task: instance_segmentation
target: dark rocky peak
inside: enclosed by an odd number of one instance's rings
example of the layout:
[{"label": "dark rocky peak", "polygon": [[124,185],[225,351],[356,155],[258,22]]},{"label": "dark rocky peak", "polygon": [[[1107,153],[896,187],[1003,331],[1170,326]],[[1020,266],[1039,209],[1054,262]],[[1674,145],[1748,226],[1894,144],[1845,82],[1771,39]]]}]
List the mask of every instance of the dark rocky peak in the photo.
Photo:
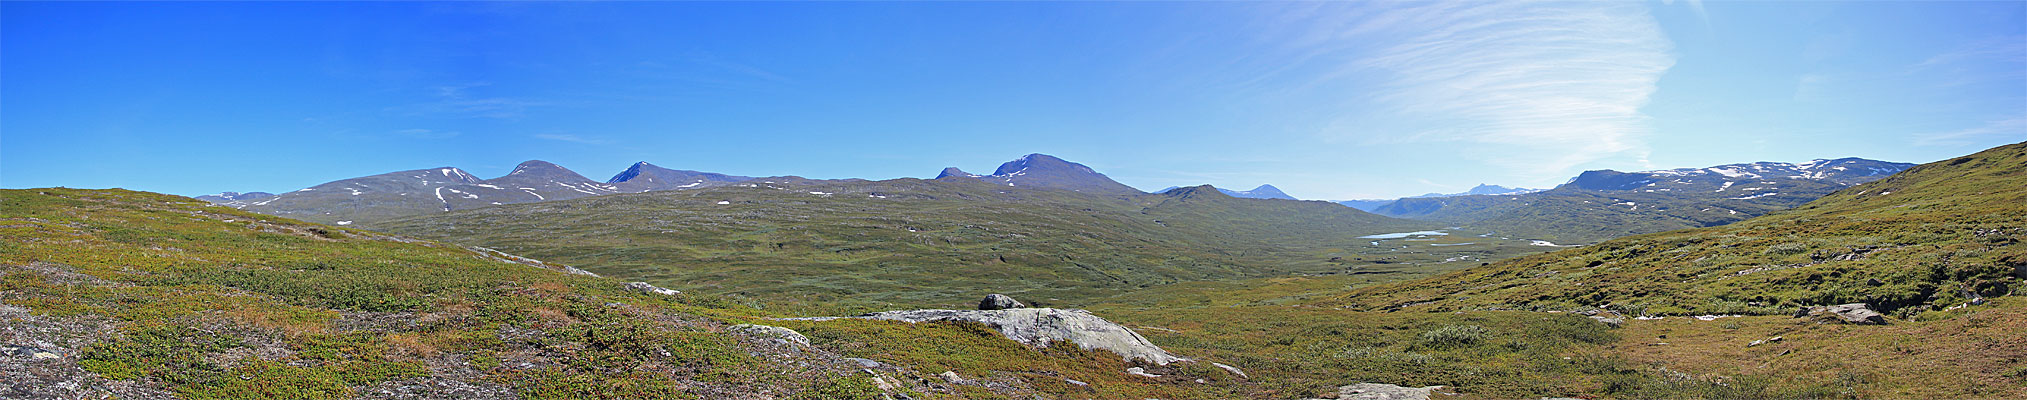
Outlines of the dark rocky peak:
[{"label": "dark rocky peak", "polygon": [[644,161],[640,161],[632,165],[628,168],[620,173],[609,179],[607,183],[617,183],[629,181],[638,178],[647,171],[655,169],[665,169],[653,165]]},{"label": "dark rocky peak", "polygon": [[940,172],[936,179],[941,179],[949,177],[957,177],[974,178],[981,177],[981,175],[974,174],[963,171],[956,167],[947,167]]},{"label": "dark rocky peak", "polygon": [[1094,170],[1084,165],[1060,159],[1056,157],[1038,153],[1033,153],[1003,164],[994,172],[994,176],[1007,176],[1018,174],[1049,172],[1060,172],[1099,175]]}]

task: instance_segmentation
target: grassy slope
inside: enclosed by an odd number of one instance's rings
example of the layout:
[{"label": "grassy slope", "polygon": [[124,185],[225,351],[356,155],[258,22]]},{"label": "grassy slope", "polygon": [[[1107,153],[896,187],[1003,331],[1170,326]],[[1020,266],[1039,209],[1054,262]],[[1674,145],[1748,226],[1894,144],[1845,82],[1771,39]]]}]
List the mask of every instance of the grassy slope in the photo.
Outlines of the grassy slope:
[{"label": "grassy slope", "polygon": [[2027,264],[2027,210],[2027,144],[2015,144],[1964,157],[1923,165],[1886,179],[1840,191],[1796,209],[1726,226],[1636,236],[1577,249],[1524,257],[1430,279],[1369,288],[1354,292],[1342,302],[1359,308],[1433,310],[1498,308],[1563,310],[1605,306],[1637,314],[1784,313],[1796,306],[1864,302],[1904,316],[1959,304],[1973,295],[1992,296],[2027,290],[2019,281]]},{"label": "grassy slope", "polygon": [[[572,275],[499,260],[459,247],[252,214],[180,197],[118,190],[37,189],[0,191],[0,312],[11,343],[50,346],[64,355],[61,359],[0,367],[0,375],[31,368],[28,382],[56,378],[33,371],[88,375],[75,381],[88,390],[112,390],[123,397],[172,395],[184,398],[338,398],[417,385],[518,393],[523,398],[724,398],[769,393],[786,398],[877,398],[870,375],[843,356],[868,357],[899,366],[874,369],[918,398],[1091,397],[1221,398],[1245,396],[1251,387],[1197,364],[1157,369],[1176,378],[1163,382],[1120,374],[1128,365],[1109,353],[1054,348],[1036,352],[976,326],[855,321],[791,323],[818,344],[809,350],[728,330],[731,323],[760,322],[766,313],[700,295],[658,296],[627,291],[614,279]],[[946,368],[990,385],[929,384]],[[1182,384],[1199,376],[1220,382],[1214,385]],[[1063,378],[1089,382],[1089,387],[1067,385]]]},{"label": "grassy slope", "polygon": [[1352,248],[1371,247],[1358,235],[1426,228],[1424,223],[1383,218],[1330,203],[1232,198],[1210,190],[1164,195],[1104,196],[1057,190],[1023,190],[960,180],[899,179],[890,181],[717,188],[599,197],[567,201],[495,207],[399,220],[378,227],[389,231],[490,247],[685,289],[763,297],[808,296],[818,300],[868,300],[924,306],[960,306],[994,290],[1045,304],[1079,301],[1161,284],[1344,270],[1342,261],[1330,261]]},{"label": "grassy slope", "polygon": [[[1306,339],[1317,334],[1382,335],[1404,329],[1369,319],[1412,325],[1467,316],[1529,315],[1552,319],[1572,315],[1554,310],[1606,309],[1632,315],[1749,314],[1707,321],[1682,317],[1630,321],[1609,340],[1569,347],[1567,365],[1536,359],[1532,368],[1577,372],[1560,387],[1513,389],[1514,381],[1415,373],[1396,378],[1409,384],[1451,384],[1467,391],[1518,396],[1563,394],[1608,397],[2020,398],[2027,395],[2027,369],[2019,364],[2027,344],[2017,332],[2027,318],[2027,302],[2010,294],[2026,292],[2027,239],[2027,143],[1921,166],[1887,179],[1835,193],[1804,207],[1731,225],[1624,238],[1589,247],[1523,257],[1423,279],[1358,287],[1343,295],[1317,295],[1235,313],[1138,307],[1097,307],[1121,320],[1169,325],[1149,337],[1178,351],[1228,356],[1243,363],[1246,356],[1303,361],[1287,366],[1286,384],[1297,388],[1306,371],[1319,368],[1351,377],[1386,376],[1389,368],[1331,366],[1353,357],[1324,358],[1340,341]],[[1867,301],[1895,318],[1886,326],[1824,325],[1783,315],[1795,306]],[[1373,346],[1434,357],[1420,362],[1499,371],[1499,357],[1465,362],[1405,345],[1413,338]],[[1231,321],[1231,315],[1265,319],[1255,324],[1209,324],[1204,321]],[[1536,324],[1490,330],[1494,336],[1530,332]],[[1958,307],[1974,295],[1990,298],[1989,304]],[[1783,342],[1749,347],[1750,342],[1780,336]],[[1419,357],[1387,355],[1379,359],[1413,361]]]}]

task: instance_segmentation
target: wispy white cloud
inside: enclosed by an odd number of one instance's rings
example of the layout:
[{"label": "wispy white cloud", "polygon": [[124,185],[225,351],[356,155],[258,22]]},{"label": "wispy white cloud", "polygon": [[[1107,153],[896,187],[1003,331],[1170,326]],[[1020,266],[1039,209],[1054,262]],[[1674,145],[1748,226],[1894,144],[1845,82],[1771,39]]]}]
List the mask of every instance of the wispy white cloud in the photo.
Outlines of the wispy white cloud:
[{"label": "wispy white cloud", "polygon": [[1990,141],[1993,142],[2010,143],[2027,140],[2027,116],[1989,121],[1980,126],[1949,132],[1939,132],[1916,135],[1914,143],[1921,146],[1959,146]]},{"label": "wispy white cloud", "polygon": [[528,108],[553,105],[547,102],[500,96],[487,96],[475,93],[481,88],[492,86],[488,81],[462,84],[434,86],[427,88],[433,99],[429,101],[398,107],[392,107],[387,110],[413,115],[447,115],[465,117],[504,119],[517,119],[523,117]]},{"label": "wispy white cloud", "polygon": [[394,134],[407,137],[425,139],[444,139],[458,136],[461,132],[451,131],[441,131],[426,129],[415,128],[413,129],[404,129],[393,131]]},{"label": "wispy white cloud", "polygon": [[[1310,50],[1290,58],[1299,63],[1336,63],[1313,86],[1364,91],[1341,94],[1359,101],[1330,125],[1334,135],[1362,137],[1370,142],[1455,143],[1468,145],[1464,155],[1496,165],[1544,173],[1560,172],[1585,163],[1613,157],[1634,157],[1646,150],[1641,138],[1650,132],[1648,117],[1640,112],[1655,91],[1658,79],[1675,64],[1672,45],[1643,2],[1571,2],[1535,3],[1458,1],[1454,2],[1386,2],[1320,5],[1285,15],[1283,24],[1301,32],[1287,35],[1289,45]],[[1384,121],[1386,132],[1376,132],[1371,121]],[[1338,85],[1336,81],[1358,81],[1358,85]]]},{"label": "wispy white cloud", "polygon": [[612,142],[606,139],[586,137],[572,134],[566,134],[549,133],[545,134],[535,134],[533,137],[540,139],[570,142],[585,144],[608,144]]}]

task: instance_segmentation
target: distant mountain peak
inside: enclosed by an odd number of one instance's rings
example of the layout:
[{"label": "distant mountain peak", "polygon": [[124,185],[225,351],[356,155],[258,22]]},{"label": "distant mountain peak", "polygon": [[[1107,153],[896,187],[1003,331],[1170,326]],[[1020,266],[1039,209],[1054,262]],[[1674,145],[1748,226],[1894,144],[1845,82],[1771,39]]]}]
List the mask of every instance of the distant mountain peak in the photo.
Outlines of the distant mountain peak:
[{"label": "distant mountain peak", "polygon": [[633,164],[628,168],[624,170],[607,181],[607,183],[618,183],[628,181],[640,176],[644,170],[657,167],[645,161],[640,161]]},{"label": "distant mountain peak", "polygon": [[1141,193],[1140,191],[1112,180],[1087,166],[1040,153],[1032,153],[1000,165],[992,175],[979,175],[966,173],[954,167],[944,169],[937,177],[942,178],[955,176],[973,178],[995,184],[1016,187],[1038,187],[1096,193]]},{"label": "distant mountain peak", "polygon": [[1209,198],[1213,199],[1226,198],[1232,198],[1225,190],[1217,188],[1211,185],[1197,185],[1199,186],[1177,187],[1162,191],[1161,194],[1170,197],[1187,200],[1190,199]]},{"label": "distant mountain peak", "polygon": [[688,189],[749,180],[754,178],[745,176],[735,176],[715,173],[670,169],[654,165],[641,160],[608,180],[607,183],[619,185],[620,190],[624,192],[640,192],[662,190]]},{"label": "distant mountain peak", "polygon": [[486,182],[494,184],[527,185],[538,184],[542,182],[559,182],[571,184],[586,184],[595,182],[573,171],[559,165],[540,160],[531,160],[520,163],[511,173],[501,177],[486,180]]},{"label": "distant mountain peak", "polygon": [[559,172],[566,172],[574,175],[575,173],[559,165],[541,160],[529,160],[518,164],[514,170],[507,175],[509,176],[527,174],[553,174]]},{"label": "distant mountain peak", "polygon": [[955,177],[976,178],[984,176],[966,172],[956,167],[947,167],[940,172],[936,179],[942,179],[948,177]]}]

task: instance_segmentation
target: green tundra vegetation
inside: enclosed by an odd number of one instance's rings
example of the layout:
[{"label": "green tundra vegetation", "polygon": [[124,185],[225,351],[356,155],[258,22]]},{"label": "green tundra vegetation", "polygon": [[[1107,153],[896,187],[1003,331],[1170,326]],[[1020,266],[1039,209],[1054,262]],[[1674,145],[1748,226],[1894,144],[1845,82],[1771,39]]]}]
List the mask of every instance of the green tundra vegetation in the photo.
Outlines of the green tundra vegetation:
[{"label": "green tundra vegetation", "polygon": [[[1438,228],[1358,213],[1310,209],[1322,203],[1235,199],[1205,188],[1141,196],[1010,190],[987,184],[914,180],[741,187],[611,196],[460,211],[371,227],[441,240],[435,241],[260,215],[175,196],[117,190],[0,190],[0,326],[51,343],[77,383],[121,397],[242,398],[350,398],[423,387],[481,397],[496,393],[528,398],[899,398],[1284,399],[1318,397],[1357,381],[1444,388],[1459,398],[2027,398],[2025,300],[2027,269],[2027,143],[1922,166],[1788,210],[1730,225],[1629,237],[1557,252],[1478,230],[1371,240],[1360,235]],[[1079,306],[1138,331],[1172,353],[1197,360],[1163,366],[1123,361],[1113,353],[1065,345],[1028,348],[980,324],[774,319],[929,306],[957,308],[987,292],[1010,292],[1030,302]],[[1787,316],[1797,306],[1866,302],[1889,317],[1886,325],[1845,325]],[[734,327],[740,323],[787,327],[807,336],[808,346]],[[468,245],[484,246],[599,272],[601,278]],[[637,279],[686,290],[673,296],[628,290]],[[1136,366],[1158,377],[1125,374]]]},{"label": "green tundra vegetation", "polygon": [[[772,314],[716,296],[685,293],[671,296],[630,291],[618,280],[566,273],[545,264],[515,262],[489,251],[253,214],[182,197],[120,190],[33,189],[0,191],[0,297],[7,327],[42,332],[67,364],[51,370],[88,374],[77,381],[121,397],[175,397],[197,399],[345,398],[419,382],[481,394],[498,392],[530,398],[727,398],[767,392],[787,398],[834,399],[877,398],[884,393],[912,394],[915,398],[1010,398],[1074,396],[1195,398],[1244,397],[1245,385],[1186,385],[1138,379],[1120,372],[1131,365],[1111,353],[1058,346],[1035,351],[973,324],[848,321],[799,324],[820,347],[808,348],[728,329],[738,323],[771,323]],[[926,383],[945,370],[998,379],[1001,387],[956,389]],[[934,356],[918,370],[909,364],[868,369],[845,357],[892,354],[896,362]],[[1202,367],[1154,367],[1178,378],[1205,372]],[[879,343],[856,341],[892,337],[916,340]],[[897,387],[880,389],[872,377]]]},{"label": "green tundra vegetation", "polygon": [[1550,250],[1519,240],[1479,237],[1446,242],[1385,240],[1386,249],[1364,235],[1441,228],[1431,223],[1388,218],[1325,202],[1233,198],[1206,186],[1178,189],[1160,194],[1124,195],[1009,188],[960,177],[935,180],[903,179],[874,182],[813,181],[797,184],[756,182],[728,187],[594,197],[564,201],[499,206],[406,218],[370,226],[388,232],[492,248],[679,289],[763,299],[793,298],[819,304],[863,304],[872,308],[964,306],[993,291],[1045,305],[1079,305],[1095,299],[1166,284],[1309,274],[1382,273],[1415,263],[1436,264],[1450,258],[1489,259]]}]

